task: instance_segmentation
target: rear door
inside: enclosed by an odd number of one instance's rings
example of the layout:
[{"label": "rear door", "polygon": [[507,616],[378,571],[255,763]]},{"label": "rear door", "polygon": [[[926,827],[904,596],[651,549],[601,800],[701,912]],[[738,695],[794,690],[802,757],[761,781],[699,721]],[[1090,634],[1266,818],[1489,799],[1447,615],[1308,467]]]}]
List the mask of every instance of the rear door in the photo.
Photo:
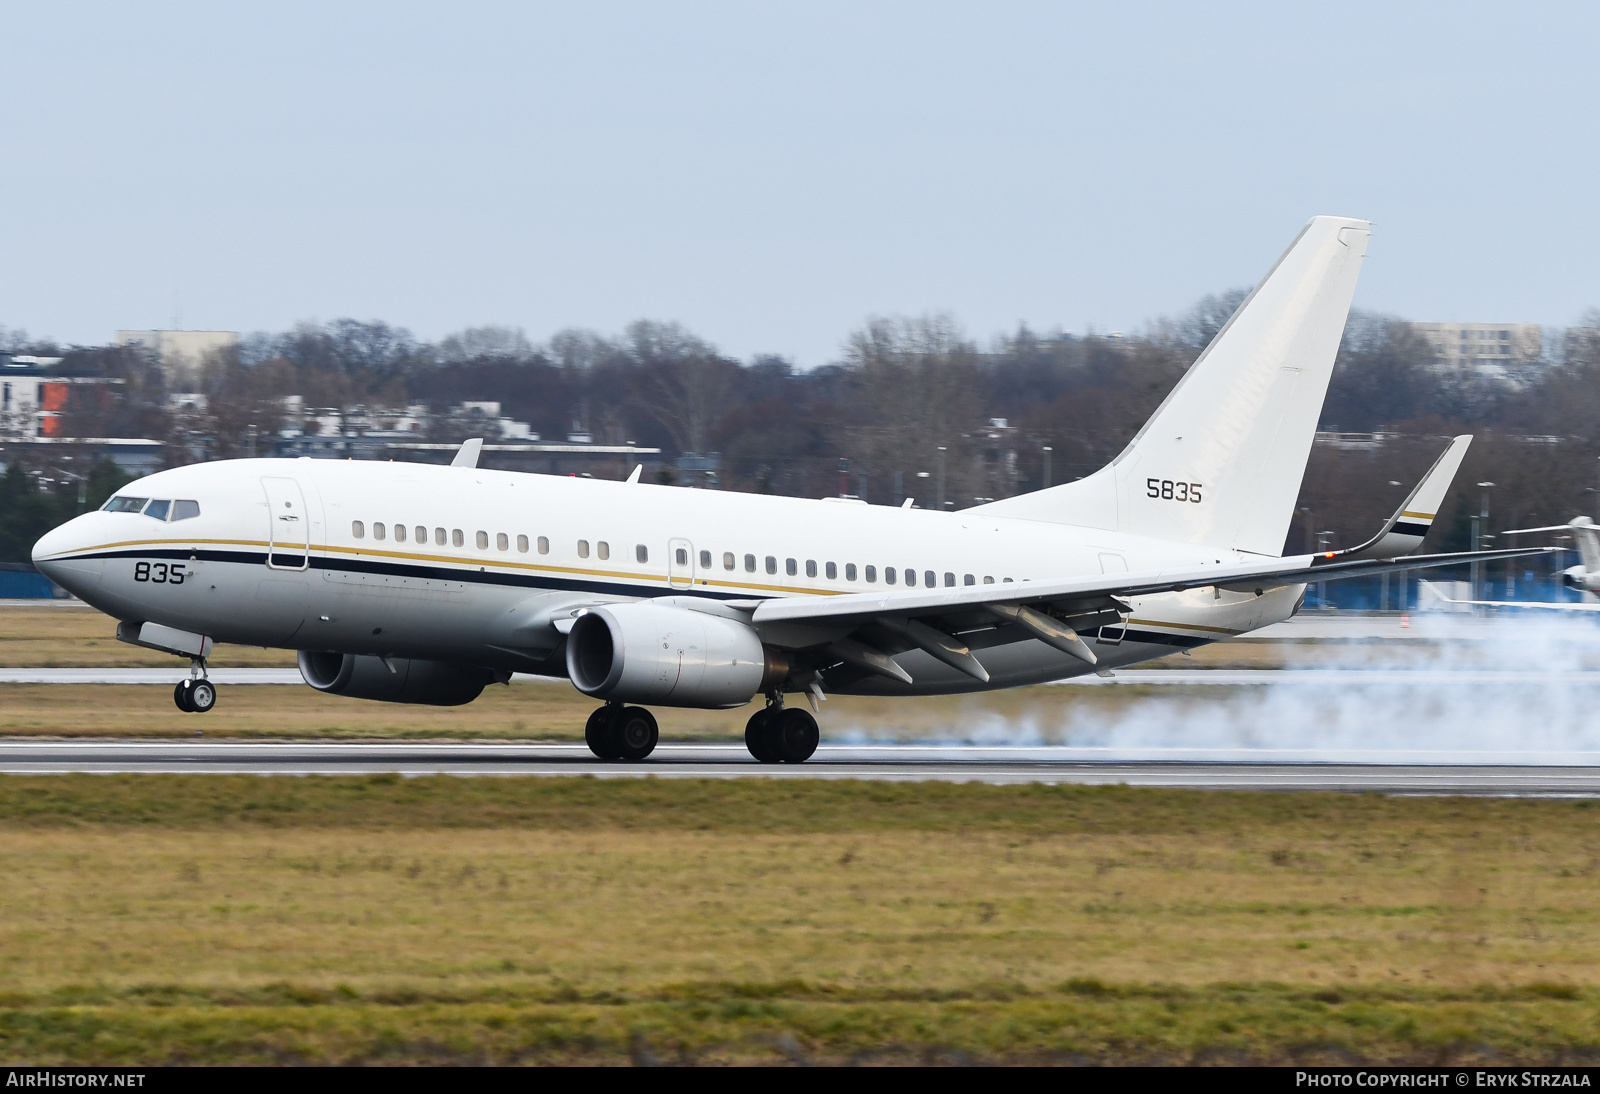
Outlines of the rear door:
[{"label": "rear door", "polygon": [[309,560],[310,518],[299,483],[294,479],[278,477],[265,477],[261,480],[265,492],[268,511],[268,546],[267,565],[270,569],[299,571],[307,569]]}]

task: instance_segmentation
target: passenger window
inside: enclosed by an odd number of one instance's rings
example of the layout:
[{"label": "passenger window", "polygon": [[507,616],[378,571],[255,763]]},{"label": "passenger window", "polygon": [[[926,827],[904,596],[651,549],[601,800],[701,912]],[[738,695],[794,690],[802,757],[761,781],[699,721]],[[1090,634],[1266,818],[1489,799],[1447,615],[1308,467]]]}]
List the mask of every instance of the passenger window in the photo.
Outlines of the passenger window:
[{"label": "passenger window", "polygon": [[112,512],[141,512],[149,499],[146,498],[120,497],[113,497],[104,507],[105,511]]},{"label": "passenger window", "polygon": [[1005,577],[1002,579],[1002,583],[1013,583],[1013,579],[1009,577]]},{"label": "passenger window", "polygon": [[170,500],[151,500],[143,513],[159,521],[166,521],[171,505]]},{"label": "passenger window", "polygon": [[877,579],[876,567],[868,564],[864,569],[865,580],[869,583],[875,583]]},{"label": "passenger window", "polygon": [[756,556],[747,553],[744,557],[744,568],[747,573],[756,573]]},{"label": "passenger window", "polygon": [[946,572],[944,576],[944,585],[947,587],[954,587],[956,584],[956,578],[954,573]]},{"label": "passenger window", "polygon": [[607,541],[599,541],[597,544],[597,555],[600,560],[609,560],[609,545]]},{"label": "passenger window", "polygon": [[200,508],[198,502],[193,500],[179,500],[174,502],[174,506],[171,518],[172,521],[179,521],[200,516]]},{"label": "passenger window", "polygon": [[365,535],[365,530],[363,522],[359,520],[352,521],[352,536],[357,539],[362,539]]},{"label": "passenger window", "polygon": [[524,534],[518,534],[516,542],[518,553],[527,553],[529,548],[529,542],[528,537]]},{"label": "passenger window", "polygon": [[830,561],[825,564],[825,576],[829,579],[837,579],[837,569],[836,564]]},{"label": "passenger window", "polygon": [[496,534],[496,544],[497,550],[504,552],[509,549],[509,539],[507,534],[502,532]]},{"label": "passenger window", "polygon": [[884,571],[884,579],[886,584],[891,585],[896,584],[896,569],[892,567],[886,567]]},{"label": "passenger window", "polygon": [[386,539],[386,528],[384,524],[380,522],[375,522],[372,530],[374,539],[380,541]]},{"label": "passenger window", "polygon": [[548,538],[544,536],[539,536],[537,542],[538,554],[544,555],[549,553],[550,547]]},{"label": "passenger window", "polygon": [[765,561],[765,569],[767,574],[771,575],[777,573],[777,564],[775,556],[766,556]]},{"label": "passenger window", "polygon": [[989,585],[994,583],[994,578],[990,575],[985,575],[983,578],[983,584]]},{"label": "passenger window", "polygon": [[712,565],[712,556],[710,551],[702,550],[700,553],[699,563],[702,568],[709,569]]},{"label": "passenger window", "polygon": [[580,558],[589,558],[589,542],[581,538],[577,543],[577,553]]},{"label": "passenger window", "polygon": [[965,574],[963,580],[963,586],[971,586],[976,584],[974,575],[970,574]]},{"label": "passenger window", "polygon": [[428,543],[428,529],[424,526],[416,526],[415,531],[415,542],[424,545]]},{"label": "passenger window", "polygon": [[476,548],[481,551],[488,549],[488,534],[482,530],[476,531],[475,540]]},{"label": "passenger window", "polygon": [[464,546],[464,532],[460,529],[452,529],[450,540],[452,545],[458,548]]},{"label": "passenger window", "polygon": [[[924,574],[924,583],[926,587],[937,587],[937,576],[935,572],[927,570]],[[953,584],[953,576],[952,574],[950,583]]]},{"label": "passenger window", "polygon": [[686,548],[676,548],[675,555],[676,564],[680,566],[688,566],[688,553]]},{"label": "passenger window", "polygon": [[908,586],[916,586],[916,570],[908,568],[904,571],[905,583]]},{"label": "passenger window", "polygon": [[648,563],[648,547],[642,543],[636,546],[636,561],[641,564]]},{"label": "passenger window", "polygon": [[815,560],[807,560],[805,566],[806,576],[809,578],[815,578],[818,573],[818,568]]},{"label": "passenger window", "polygon": [[723,556],[723,569],[726,571],[732,571],[735,567],[735,558],[734,554],[730,552],[726,552]]},{"label": "passenger window", "polygon": [[847,581],[853,581],[857,580],[857,568],[855,563],[848,563],[845,568],[845,573]]},{"label": "passenger window", "polygon": [[798,571],[797,560],[793,558],[787,558],[785,561],[785,571],[787,576],[796,576]]},{"label": "passenger window", "polygon": [[396,525],[394,528],[394,537],[396,542],[406,542],[407,538],[407,527],[403,525]]}]

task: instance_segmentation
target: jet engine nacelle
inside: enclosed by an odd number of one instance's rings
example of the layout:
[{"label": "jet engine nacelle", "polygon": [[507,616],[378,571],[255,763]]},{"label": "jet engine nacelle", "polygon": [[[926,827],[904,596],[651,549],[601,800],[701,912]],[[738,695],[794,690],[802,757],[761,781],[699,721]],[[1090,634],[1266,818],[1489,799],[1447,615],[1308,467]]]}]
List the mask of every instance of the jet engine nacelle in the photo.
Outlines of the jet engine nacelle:
[{"label": "jet engine nacelle", "polygon": [[1600,574],[1590,575],[1582,564],[1570,567],[1563,572],[1563,584],[1567,587],[1587,591],[1600,591],[1600,588],[1596,588],[1596,578],[1600,578]]},{"label": "jet engine nacelle", "polygon": [[741,622],[682,608],[641,602],[595,607],[576,619],[567,639],[567,668],[574,686],[589,696],[613,701],[704,708],[737,707],[782,682],[789,669],[781,654],[765,648],[755,630]]},{"label": "jet engine nacelle", "polygon": [[387,663],[377,656],[301,651],[298,655],[298,665],[304,681],[316,690],[345,697],[401,703],[447,706],[463,705],[477,699],[486,685],[507,676],[486,668],[435,661],[390,658]]}]

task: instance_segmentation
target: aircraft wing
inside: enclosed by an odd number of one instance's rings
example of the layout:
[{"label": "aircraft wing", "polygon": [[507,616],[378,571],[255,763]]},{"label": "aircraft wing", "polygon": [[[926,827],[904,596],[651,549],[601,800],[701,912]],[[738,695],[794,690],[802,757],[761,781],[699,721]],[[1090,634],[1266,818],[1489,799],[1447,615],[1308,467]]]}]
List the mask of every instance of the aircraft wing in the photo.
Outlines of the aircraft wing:
[{"label": "aircraft wing", "polygon": [[1436,591],[1432,594],[1445,602],[1456,604],[1505,608],[1587,612],[1600,612],[1600,602],[1505,602],[1481,600],[1460,600],[1444,596]]},{"label": "aircraft wing", "polygon": [[830,596],[805,596],[722,603],[724,608],[747,611],[757,628],[799,624],[828,646],[827,653],[862,670],[911,684],[910,676],[891,655],[914,647],[984,683],[989,675],[961,634],[986,625],[1015,624],[1017,639],[1034,638],[1096,667],[1100,661],[1077,631],[1124,621],[1131,609],[1125,598],[1214,586],[1236,591],[1261,591],[1287,585],[1546,553],[1551,547],[1470,552],[1391,559],[1338,559],[1334,553],[1169,570],[1095,575],[1090,577]]},{"label": "aircraft wing", "polygon": [[1414,556],[1397,559],[1338,559],[1335,553],[1170,570],[1106,574],[1067,579],[824,596],[778,597],[751,603],[754,623],[843,621],[884,616],[916,616],[997,605],[1047,605],[1174,592],[1217,585],[1234,590],[1273,587],[1548,553],[1554,548],[1526,548]]}]

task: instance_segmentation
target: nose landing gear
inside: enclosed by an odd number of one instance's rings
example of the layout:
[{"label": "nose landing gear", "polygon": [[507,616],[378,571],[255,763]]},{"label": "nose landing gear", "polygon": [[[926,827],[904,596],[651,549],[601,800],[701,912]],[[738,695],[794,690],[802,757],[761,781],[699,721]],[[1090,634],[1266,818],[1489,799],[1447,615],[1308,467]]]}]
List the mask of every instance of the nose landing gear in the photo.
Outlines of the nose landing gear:
[{"label": "nose landing gear", "polygon": [[640,761],[649,756],[658,743],[659,733],[656,721],[647,709],[640,707],[625,707],[615,704],[607,704],[594,711],[588,719],[585,736],[586,744],[597,757],[604,760]]},{"label": "nose landing gear", "polygon": [[754,758],[763,763],[802,763],[813,755],[818,745],[820,736],[818,726],[813,716],[803,708],[785,708],[777,701],[752,715],[747,725],[745,735],[746,746]]},{"label": "nose landing gear", "polygon": [[205,675],[206,670],[204,660],[196,658],[192,661],[191,676],[179,682],[174,689],[174,701],[179,710],[188,713],[205,713],[214,708],[217,700],[217,690]]}]

